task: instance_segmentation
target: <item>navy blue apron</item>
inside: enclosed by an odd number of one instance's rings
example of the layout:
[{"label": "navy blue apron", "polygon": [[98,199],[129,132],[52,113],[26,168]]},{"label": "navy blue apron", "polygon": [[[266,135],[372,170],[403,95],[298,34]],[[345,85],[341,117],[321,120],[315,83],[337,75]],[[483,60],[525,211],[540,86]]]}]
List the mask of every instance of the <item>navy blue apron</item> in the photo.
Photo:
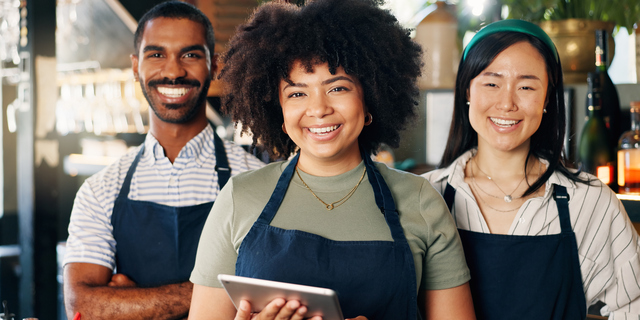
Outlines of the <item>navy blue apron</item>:
[{"label": "navy blue apron", "polygon": [[[214,202],[203,203],[198,205],[181,207],[173,207],[146,201],[136,201],[128,199],[132,176],[144,151],[144,143],[128,171],[120,192],[115,202],[111,221],[113,226],[113,235],[116,242],[116,265],[118,273],[126,275],[140,287],[154,287],[162,285],[187,281],[194,266],[197,247],[201,232],[206,219]],[[218,175],[218,183],[220,190],[225,185],[231,175],[223,142],[214,132],[214,142],[216,161],[216,171]]]},{"label": "navy blue apron", "polygon": [[369,179],[374,191],[376,203],[384,216],[393,237],[393,241],[335,241],[313,234],[297,230],[287,230],[269,226],[280,206],[295,170],[299,155],[295,156],[283,172],[269,201],[241,244],[236,265],[236,275],[271,280],[330,288],[337,292],[344,317],[349,318],[364,314],[369,320],[384,319],[417,319],[416,275],[413,257],[402,228],[391,192],[371,159],[362,153]]},{"label": "navy blue apron", "polygon": [[[553,196],[557,205],[561,227],[561,234],[537,236],[526,236],[490,234],[459,230],[466,258],[471,274],[470,285],[477,319],[505,320],[510,319],[529,320],[585,320],[587,309],[580,268],[576,238],[571,226],[568,204],[569,198],[565,187],[553,184]],[[456,190],[448,184],[443,197],[451,211]]]}]

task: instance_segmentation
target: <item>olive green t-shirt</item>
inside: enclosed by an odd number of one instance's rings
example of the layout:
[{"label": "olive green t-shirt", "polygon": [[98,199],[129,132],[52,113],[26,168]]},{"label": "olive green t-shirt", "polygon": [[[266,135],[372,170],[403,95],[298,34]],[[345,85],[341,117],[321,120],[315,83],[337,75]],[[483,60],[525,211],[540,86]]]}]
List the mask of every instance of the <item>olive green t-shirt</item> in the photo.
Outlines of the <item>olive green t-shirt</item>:
[{"label": "olive green t-shirt", "polygon": [[[468,281],[470,277],[459,237],[453,220],[440,194],[422,177],[389,168],[383,164],[375,164],[388,185],[394,198],[404,232],[413,254],[418,285],[422,290],[445,289],[461,285]],[[198,248],[195,265],[190,280],[196,284],[212,287],[222,287],[217,278],[217,274],[234,274],[239,247],[271,196],[279,178],[289,161],[271,164],[261,169],[240,174],[231,178],[217,198],[204,226]],[[389,228],[375,201],[373,190],[366,174],[356,191],[346,202],[330,211],[304,186],[298,176],[294,174],[281,206],[271,223],[272,226],[287,229],[295,229],[316,234],[335,241],[361,241],[366,240],[393,241]],[[313,176],[300,171],[302,178],[318,197],[327,203],[340,200],[356,185],[365,169],[363,161],[357,167],[341,175],[330,177]]]}]

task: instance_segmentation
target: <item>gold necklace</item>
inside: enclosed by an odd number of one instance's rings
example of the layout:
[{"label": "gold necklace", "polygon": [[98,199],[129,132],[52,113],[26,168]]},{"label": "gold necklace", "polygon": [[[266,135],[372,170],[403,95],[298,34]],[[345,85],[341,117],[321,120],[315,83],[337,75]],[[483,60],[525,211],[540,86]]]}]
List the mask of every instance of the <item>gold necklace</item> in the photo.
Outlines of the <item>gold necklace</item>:
[{"label": "gold necklace", "polygon": [[[526,177],[526,171],[523,178],[518,184],[515,189],[510,193],[512,194],[508,194],[502,190],[498,184],[487,174],[480,168],[475,157],[472,159],[479,171],[484,174],[487,178],[488,180],[492,181],[499,190],[506,195],[502,198],[505,202],[509,203],[513,200],[516,200],[521,198],[522,196],[514,198],[513,199],[512,195],[519,187]],[[493,195],[490,194],[485,191],[481,188],[478,188],[482,191],[488,195],[493,197],[496,198],[500,198],[500,197]],[[475,183],[475,178],[473,174],[472,173],[472,178]],[[473,170],[472,167],[471,170]]]},{"label": "gold necklace", "polygon": [[323,204],[328,211],[332,210],[337,207],[346,202],[355,192],[358,187],[362,181],[366,173],[366,167],[363,171],[362,175],[357,183],[344,197],[337,201],[328,204],[318,197],[308,185],[304,181],[299,173],[297,166],[296,167],[296,173],[303,184],[312,194],[315,198]]}]

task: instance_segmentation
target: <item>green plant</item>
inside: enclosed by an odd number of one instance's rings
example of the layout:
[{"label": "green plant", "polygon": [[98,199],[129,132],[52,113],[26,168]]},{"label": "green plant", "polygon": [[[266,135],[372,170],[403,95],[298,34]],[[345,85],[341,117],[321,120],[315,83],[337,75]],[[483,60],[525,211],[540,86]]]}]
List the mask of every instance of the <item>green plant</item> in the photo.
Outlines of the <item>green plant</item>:
[{"label": "green plant", "polygon": [[502,0],[502,3],[508,7],[509,11],[508,18],[516,18],[535,22],[547,20],[560,20],[572,18],[615,22],[617,26],[625,27],[630,34],[632,33],[634,24],[640,22],[640,1],[636,0]]}]

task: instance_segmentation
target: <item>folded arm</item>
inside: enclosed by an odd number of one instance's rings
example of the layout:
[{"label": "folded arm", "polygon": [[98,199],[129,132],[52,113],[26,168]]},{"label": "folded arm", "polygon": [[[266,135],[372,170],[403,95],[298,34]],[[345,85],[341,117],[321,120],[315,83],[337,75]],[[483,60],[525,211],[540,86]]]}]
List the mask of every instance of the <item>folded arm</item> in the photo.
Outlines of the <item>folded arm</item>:
[{"label": "folded arm", "polygon": [[69,263],[64,268],[64,298],[67,317],[71,320],[76,312],[80,312],[81,316],[86,319],[108,319],[112,320],[123,319],[182,319],[188,315],[193,285],[190,281],[151,288],[139,288],[127,278],[120,275],[112,279],[112,270],[103,266],[85,263]]}]

